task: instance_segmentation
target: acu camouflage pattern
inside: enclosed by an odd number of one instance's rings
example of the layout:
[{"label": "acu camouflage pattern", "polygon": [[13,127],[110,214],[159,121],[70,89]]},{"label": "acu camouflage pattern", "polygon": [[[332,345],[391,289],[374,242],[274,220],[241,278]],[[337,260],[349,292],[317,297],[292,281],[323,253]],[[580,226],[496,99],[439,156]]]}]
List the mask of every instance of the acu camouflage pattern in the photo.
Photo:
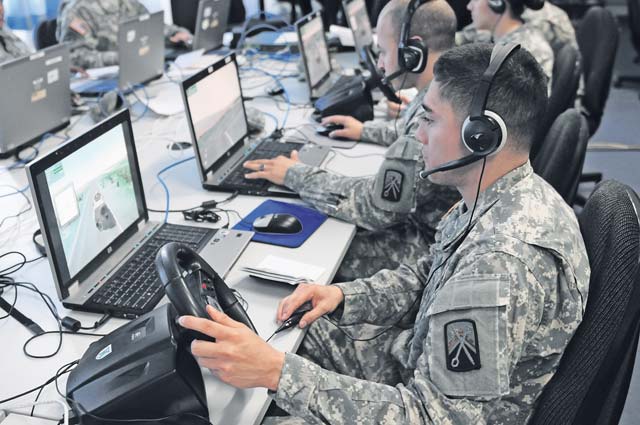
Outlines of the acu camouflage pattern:
[{"label": "acu camouflage pattern", "polygon": [[[58,41],[70,43],[70,56],[72,64],[86,69],[114,65],[118,65],[118,30],[120,22],[143,14],[149,13],[145,6],[137,0],[68,0],[62,6],[58,21],[57,34]],[[165,25],[165,36],[169,37],[178,32],[187,30],[174,25]],[[69,26],[83,25],[85,31],[83,35]]]},{"label": "acu camouflage pattern", "polygon": [[428,85],[416,95],[402,112],[398,119],[386,120],[375,120],[364,122],[360,141],[378,144],[385,146],[389,146],[402,136],[414,135],[418,127],[419,123],[417,119],[421,114],[421,103],[428,88]]},{"label": "acu camouflage pattern", "polygon": [[0,63],[6,62],[20,57],[28,55],[31,53],[31,49],[5,25],[0,30]]},{"label": "acu camouflage pattern", "polygon": [[456,45],[461,45],[476,42],[515,43],[519,44],[525,49],[532,54],[541,66],[548,80],[548,88],[549,94],[552,84],[552,78],[554,59],[554,52],[542,33],[534,26],[528,23],[525,23],[515,30],[499,38],[493,40],[490,31],[479,31],[470,26],[456,33]]},{"label": "acu camouflage pattern", "polygon": [[[543,388],[556,371],[562,354],[582,318],[587,299],[590,270],[585,248],[574,213],[550,185],[534,173],[528,162],[504,176],[480,195],[469,233],[465,236],[471,212],[461,201],[441,222],[429,256],[420,260],[415,270],[403,265],[395,271],[383,270],[372,277],[338,285],[345,294],[344,306],[331,317],[355,338],[370,338],[372,325],[392,328],[373,340],[353,342],[326,319],[312,324],[302,346],[302,356],[287,353],[277,392],[273,395],[276,403],[296,418],[267,418],[264,423],[399,424],[437,424],[458,425],[479,424],[520,425],[526,423]],[[482,368],[464,372],[449,371],[446,366],[445,324],[459,320],[472,320],[477,326],[477,341],[482,361]],[[404,315],[403,323],[395,323]]]},{"label": "acu camouflage pattern", "polygon": [[[563,45],[569,44],[578,49],[575,30],[566,12],[562,9],[552,3],[546,1],[541,9],[537,10],[526,8],[521,16],[525,23],[539,30],[556,54]],[[471,23],[460,31],[456,33],[456,44],[459,45],[477,41],[490,41],[490,32],[487,30],[477,30]]]},{"label": "acu camouflage pattern", "polygon": [[[442,216],[460,197],[456,189],[435,185],[428,181],[421,181],[417,173],[425,167],[421,153],[422,145],[414,138],[415,131],[401,137],[386,151],[384,160],[375,176],[354,178],[337,175],[318,168],[299,163],[290,168],[286,174],[284,184],[299,194],[303,200],[322,212],[354,224],[359,228],[336,275],[337,281],[347,281],[370,276],[382,269],[396,269],[401,263],[413,264],[428,251],[428,247],[434,241],[435,227]],[[385,178],[387,171],[400,172],[404,175],[399,201],[384,200]],[[416,128],[422,112],[418,112],[408,124],[409,128]],[[423,89],[416,97],[422,99],[427,89]]]}]

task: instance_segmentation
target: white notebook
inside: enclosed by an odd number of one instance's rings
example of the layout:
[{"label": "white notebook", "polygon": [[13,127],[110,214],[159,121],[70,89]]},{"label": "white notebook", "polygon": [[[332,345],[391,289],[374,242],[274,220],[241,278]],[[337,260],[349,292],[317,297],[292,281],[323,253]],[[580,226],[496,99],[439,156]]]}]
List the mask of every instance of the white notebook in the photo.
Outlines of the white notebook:
[{"label": "white notebook", "polygon": [[324,268],[272,255],[268,255],[257,267],[243,267],[242,270],[247,272],[252,276],[270,280],[282,282],[294,285],[303,282],[313,282],[320,278],[324,271]]}]

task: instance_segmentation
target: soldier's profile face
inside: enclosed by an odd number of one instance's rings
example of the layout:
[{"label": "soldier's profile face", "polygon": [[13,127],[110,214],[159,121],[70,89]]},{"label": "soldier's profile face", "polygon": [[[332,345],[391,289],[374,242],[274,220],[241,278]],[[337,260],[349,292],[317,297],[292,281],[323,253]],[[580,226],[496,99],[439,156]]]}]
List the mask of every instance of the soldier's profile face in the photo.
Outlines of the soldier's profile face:
[{"label": "soldier's profile face", "polygon": [[496,20],[500,16],[493,12],[489,7],[487,0],[470,0],[466,7],[471,13],[472,20],[475,27],[482,30],[492,30],[495,25]]},{"label": "soldier's profile face", "polygon": [[[430,170],[447,162],[462,158],[465,154],[460,138],[461,121],[456,114],[451,104],[440,96],[440,91],[438,81],[432,81],[422,103],[426,115],[422,118],[415,137],[424,145],[422,151],[426,169]],[[429,178],[432,182],[439,184],[454,185],[459,182],[457,177],[460,173],[455,170],[432,174]]]},{"label": "soldier's profile face", "polygon": [[398,70],[398,54],[397,54],[399,34],[395,34],[390,15],[388,13],[383,14],[377,25],[378,43],[380,53],[379,53],[377,66],[382,70],[386,76],[390,75]]}]

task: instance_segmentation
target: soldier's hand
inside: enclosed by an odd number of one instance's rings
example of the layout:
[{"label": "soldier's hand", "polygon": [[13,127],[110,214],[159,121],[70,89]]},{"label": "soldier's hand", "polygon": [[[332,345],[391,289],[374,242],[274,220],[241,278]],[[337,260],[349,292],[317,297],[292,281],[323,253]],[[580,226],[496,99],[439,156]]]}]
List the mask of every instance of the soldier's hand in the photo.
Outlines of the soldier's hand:
[{"label": "soldier's hand", "polygon": [[411,99],[407,96],[403,95],[398,92],[397,95],[401,99],[402,103],[400,104],[387,100],[387,113],[389,118],[396,118],[406,107],[410,103]]},{"label": "soldier's hand", "polygon": [[265,159],[248,161],[243,164],[243,167],[255,171],[244,175],[246,179],[265,179],[275,184],[283,185],[287,170],[292,166],[299,162],[299,157],[298,152],[293,150],[290,158],[281,155],[273,159]]},{"label": "soldier's hand", "polygon": [[192,39],[192,35],[189,33],[185,31],[179,31],[170,37],[170,42],[176,44],[182,42],[186,43]]},{"label": "soldier's hand", "polygon": [[300,329],[310,324],[323,315],[332,312],[341,304],[344,299],[344,295],[340,287],[329,285],[308,284],[300,283],[293,293],[282,300],[279,304],[277,312],[277,320],[281,322],[289,318],[291,314],[306,302],[311,302],[313,308],[303,315],[299,323]]},{"label": "soldier's hand", "polygon": [[324,117],[321,125],[326,125],[332,123],[343,125],[342,129],[332,131],[328,136],[332,138],[344,138],[357,141],[361,139],[363,128],[363,123],[350,116],[338,115]]}]

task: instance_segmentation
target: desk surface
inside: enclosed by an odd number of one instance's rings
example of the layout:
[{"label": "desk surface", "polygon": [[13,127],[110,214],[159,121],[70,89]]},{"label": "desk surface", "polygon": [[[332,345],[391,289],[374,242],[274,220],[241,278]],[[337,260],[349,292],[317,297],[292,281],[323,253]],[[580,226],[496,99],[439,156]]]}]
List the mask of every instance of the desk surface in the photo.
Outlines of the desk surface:
[{"label": "desk surface", "polygon": [[[226,279],[230,286],[238,290],[249,304],[248,314],[265,340],[276,329],[275,312],[279,300],[293,291],[291,286],[257,280],[240,271],[241,266],[256,265],[269,253],[320,266],[325,270],[318,283],[327,283],[331,281],[355,233],[355,226],[330,218],[300,248],[290,249],[251,242]],[[0,400],[40,385],[62,365],[79,358],[96,337],[64,335],[61,351],[51,359],[30,359],[23,354],[22,345],[32,334],[10,317],[0,322]],[[169,164],[193,155],[193,150],[171,151],[166,147],[173,142],[190,140],[184,112],[166,118],[149,111],[134,122],[134,132],[148,208],[164,210],[165,194],[156,177],[157,172]],[[212,424],[238,423],[243,424],[260,423],[269,403],[266,389],[237,390],[222,383],[207,370],[203,370]],[[163,175],[171,194],[171,209],[188,208],[210,199],[223,200],[228,194],[205,191],[200,185],[195,159],[180,165]],[[22,251],[28,259],[38,257],[37,252],[31,242],[31,234],[39,226],[33,210],[0,227],[0,254],[13,250]],[[16,280],[33,282],[42,291],[52,297],[61,316],[70,315],[89,327],[98,319],[98,315],[67,310],[58,302],[49,266],[45,259],[27,265],[13,276]],[[249,105],[274,115],[281,126],[285,115],[285,104],[266,97],[258,97],[273,81],[259,72],[249,70],[241,72],[244,95],[256,97]],[[287,118],[286,127],[299,127],[310,124],[307,86],[296,78],[284,78],[283,82],[287,88],[292,105]],[[16,307],[46,330],[56,330],[56,323],[37,295],[28,291],[19,290]],[[329,168],[352,176],[374,174],[382,157],[370,157],[365,161],[335,154]],[[5,171],[12,160],[0,161],[0,195],[11,191],[6,185],[22,188],[27,185],[24,170]],[[171,101],[182,102],[176,85],[165,77],[145,88],[149,99],[165,97]],[[281,351],[295,351],[302,340],[303,332],[297,329],[273,337],[270,343]],[[285,63],[268,60],[249,64],[272,72],[290,75],[299,73],[296,63]],[[244,216],[265,199],[257,197],[240,196],[225,206]],[[19,195],[0,198],[0,218],[18,213],[25,204]],[[46,354],[57,345],[58,335],[50,335],[40,338],[28,347],[31,353]],[[93,125],[87,116],[75,119],[70,134],[76,136]],[[360,144],[353,149],[357,155],[383,152],[379,146]],[[96,332],[107,333],[127,322],[120,319],[112,319]],[[59,407],[39,406],[37,412],[60,418]],[[56,148],[61,141],[51,137],[42,145],[41,154]],[[45,388],[40,400],[57,399],[55,389],[52,385]],[[33,393],[7,405],[23,405],[36,398]],[[17,262],[18,257],[8,257],[0,260],[0,269]],[[131,106],[134,118],[145,110],[140,102]],[[169,214],[169,222],[184,223],[180,214]],[[4,298],[12,304],[15,291],[5,291]],[[274,128],[275,121],[267,117],[267,133]],[[161,221],[165,215],[151,212],[151,219]],[[233,213],[228,218],[232,226],[238,219]],[[346,54],[341,60],[350,61],[352,55]],[[62,389],[67,377],[59,379]],[[169,75],[176,78],[175,72]]]}]

